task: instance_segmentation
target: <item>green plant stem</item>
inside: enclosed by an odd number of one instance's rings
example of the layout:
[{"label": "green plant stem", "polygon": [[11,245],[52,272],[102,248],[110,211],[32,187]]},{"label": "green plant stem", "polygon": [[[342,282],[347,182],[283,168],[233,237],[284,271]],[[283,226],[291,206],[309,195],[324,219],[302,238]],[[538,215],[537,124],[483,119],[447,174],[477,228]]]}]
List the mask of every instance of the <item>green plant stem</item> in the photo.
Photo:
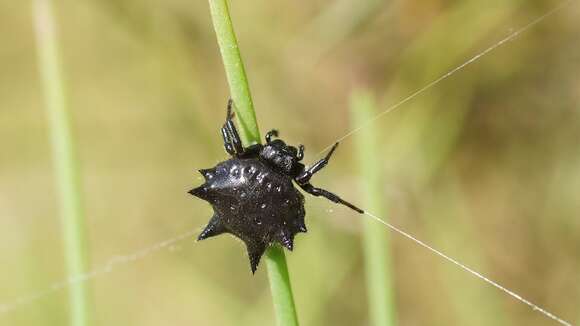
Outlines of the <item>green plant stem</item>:
[{"label": "green plant stem", "polygon": [[[395,325],[395,313],[394,288],[392,283],[391,260],[389,251],[388,234],[384,229],[379,227],[371,219],[364,219],[364,240],[363,244],[365,256],[365,267],[370,319],[370,325],[379,326],[390,326]],[[358,150],[359,169],[363,174],[363,193],[365,207],[374,214],[386,218],[386,212],[381,195],[382,193],[383,179],[380,156],[376,154],[379,147],[376,139],[381,139],[375,129],[375,125],[371,124],[356,134],[356,146]],[[351,101],[351,110],[353,125],[359,126],[372,119],[376,113],[376,106],[374,98],[368,91],[359,90],[352,93]]]},{"label": "green plant stem", "polygon": [[[81,189],[73,137],[71,133],[70,120],[66,105],[66,97],[62,79],[56,31],[51,0],[33,0],[33,14],[36,30],[39,66],[45,98],[49,129],[56,179],[63,233],[66,268],[69,279],[73,280],[87,271],[88,262],[86,228],[81,200]],[[70,325],[77,326],[86,326],[91,324],[92,319],[91,296],[88,282],[72,282],[69,288],[69,311]]]},{"label": "green plant stem", "polygon": [[[232,99],[234,100],[241,137],[246,146],[251,144],[260,142],[260,135],[247,78],[229,12],[227,0],[209,0],[211,15],[226,73]],[[290,326],[299,325],[289,277],[284,251],[277,246],[271,246],[267,251],[264,258],[266,261],[277,322],[279,326]]]},{"label": "green plant stem", "polygon": [[280,326],[291,326],[299,324],[296,310],[286,261],[284,252],[282,248],[276,245],[269,247],[266,253],[266,261],[270,282],[270,286],[273,299],[274,307],[276,314],[277,324]]},{"label": "green plant stem", "polygon": [[237,121],[240,126],[242,140],[248,145],[260,142],[260,135],[248,81],[230,16],[227,0],[209,0],[211,15],[213,24],[216,34],[230,90],[231,97],[234,102],[237,115]]}]

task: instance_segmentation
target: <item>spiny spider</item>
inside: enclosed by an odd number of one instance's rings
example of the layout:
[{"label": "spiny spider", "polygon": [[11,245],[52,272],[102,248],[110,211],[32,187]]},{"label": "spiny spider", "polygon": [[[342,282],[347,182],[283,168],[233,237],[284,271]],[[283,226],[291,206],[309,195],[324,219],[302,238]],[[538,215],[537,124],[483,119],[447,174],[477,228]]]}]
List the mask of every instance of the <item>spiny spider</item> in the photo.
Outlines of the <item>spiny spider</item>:
[{"label": "spiny spider", "polygon": [[325,167],[339,143],[337,142],[323,159],[308,168],[300,162],[304,156],[304,146],[295,147],[287,145],[282,139],[272,139],[278,136],[278,130],[271,130],[265,135],[266,145],[256,144],[244,148],[233,121],[232,100],[228,101],[226,121],[221,130],[225,149],[231,158],[218,164],[213,168],[199,170],[205,180],[204,184],[188,192],[208,202],[213,206],[214,215],[197,239],[202,240],[224,233],[229,233],[241,239],[247,247],[252,273],[255,272],[261,257],[268,246],[277,242],[292,251],[295,233],[307,231],[304,221],[305,212],[303,195],[294,187],[293,181],[306,192],[316,196],[322,196],[332,201],[346,206],[362,214],[364,211],[326,190],[314,187],[310,182],[311,177]]}]

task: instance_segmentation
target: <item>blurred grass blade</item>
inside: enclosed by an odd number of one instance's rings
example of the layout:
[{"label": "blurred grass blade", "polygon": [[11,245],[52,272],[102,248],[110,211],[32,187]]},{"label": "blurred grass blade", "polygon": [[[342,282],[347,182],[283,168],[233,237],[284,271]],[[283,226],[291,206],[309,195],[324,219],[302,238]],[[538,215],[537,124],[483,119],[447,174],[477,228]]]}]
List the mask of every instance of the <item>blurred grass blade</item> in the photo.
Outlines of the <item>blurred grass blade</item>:
[{"label": "blurred grass blade", "polygon": [[[364,242],[365,264],[369,310],[371,325],[380,326],[395,325],[396,318],[395,313],[394,290],[391,268],[391,260],[389,251],[388,234],[383,228],[379,227],[370,219],[364,218],[363,222],[364,226]],[[356,146],[358,150],[359,169],[363,175],[363,185],[364,207],[378,216],[387,216],[382,197],[382,189],[383,180],[380,154],[382,147],[377,140],[382,138],[375,129],[378,124],[370,124],[356,134]],[[375,116],[376,112],[375,100],[367,90],[357,90],[351,94],[351,104],[352,124],[356,127],[361,125]]]},{"label": "blurred grass blade", "polygon": [[[36,31],[39,65],[45,97],[51,144],[52,148],[58,194],[60,202],[60,208],[66,265],[66,270],[70,280],[88,271],[87,243],[84,216],[80,192],[80,181],[78,171],[78,164],[75,155],[73,138],[71,132],[70,119],[66,107],[66,97],[61,73],[56,32],[52,7],[50,0],[33,0],[33,14]],[[91,296],[88,282],[73,282],[69,288],[69,304],[70,324],[74,326],[85,326],[91,324],[92,318]]]},{"label": "blurred grass blade", "polygon": [[293,48],[302,51],[305,39],[311,40],[317,44],[313,60],[315,63],[335,47],[345,41],[362,25],[372,22],[373,16],[381,12],[381,7],[390,5],[389,1],[377,0],[334,0],[321,10],[320,14],[311,21],[300,35],[298,40],[294,41]]},{"label": "blurred grass blade", "polygon": [[[226,73],[232,98],[234,100],[241,137],[246,146],[260,142],[260,135],[247,78],[229,12],[227,0],[209,0],[211,15]],[[298,320],[292,292],[284,251],[275,245],[268,249],[264,258],[267,265],[273,301],[278,325],[283,326],[289,326],[298,325]]]}]

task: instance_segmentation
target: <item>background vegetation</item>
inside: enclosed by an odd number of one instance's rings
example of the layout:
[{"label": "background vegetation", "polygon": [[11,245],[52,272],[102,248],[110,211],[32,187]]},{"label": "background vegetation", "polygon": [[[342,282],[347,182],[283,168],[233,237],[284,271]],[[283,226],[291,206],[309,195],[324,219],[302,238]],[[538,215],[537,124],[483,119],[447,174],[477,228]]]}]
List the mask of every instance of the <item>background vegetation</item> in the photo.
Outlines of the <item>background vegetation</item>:
[{"label": "background vegetation", "polygon": [[[570,321],[580,321],[580,217],[580,104],[580,46],[578,40],[579,5],[573,4],[375,123],[380,138],[376,149],[385,178],[383,198],[390,221]],[[229,92],[205,1],[115,0],[88,1],[55,0],[64,72],[80,161],[92,267],[100,267],[116,255],[129,253],[204,225],[212,213],[207,204],[186,194],[187,189],[201,182],[195,170],[213,165],[225,157],[219,133]],[[321,1],[232,1],[231,10],[249,77],[261,129],[277,127],[290,143],[305,143],[308,163],[316,160],[316,154],[352,128],[348,103],[354,88],[367,88],[376,95],[379,110],[390,106],[557,5],[555,1]],[[43,289],[65,278],[60,224],[46,118],[37,63],[30,3],[24,1],[0,2],[0,149],[0,304]],[[226,237],[200,243],[188,239],[93,279],[95,325],[272,325],[274,318],[264,265],[252,277],[242,244]],[[368,323],[360,216],[324,200],[311,198],[307,202],[309,234],[298,236],[294,252],[287,255],[301,325],[356,325]],[[398,325],[548,325],[552,322],[404,239],[390,235]],[[328,168],[314,179],[317,184],[333,190],[356,203],[364,202],[353,136],[344,140]],[[66,291],[60,291],[0,315],[1,325],[62,325],[67,321]]]}]

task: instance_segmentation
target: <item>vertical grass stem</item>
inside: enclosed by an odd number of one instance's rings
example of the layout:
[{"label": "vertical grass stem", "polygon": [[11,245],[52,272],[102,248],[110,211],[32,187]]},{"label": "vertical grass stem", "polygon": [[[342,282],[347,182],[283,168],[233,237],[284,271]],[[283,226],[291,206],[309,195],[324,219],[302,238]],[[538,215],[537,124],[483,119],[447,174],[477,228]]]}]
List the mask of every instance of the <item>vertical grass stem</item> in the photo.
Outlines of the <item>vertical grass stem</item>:
[{"label": "vertical grass stem", "polygon": [[[59,58],[58,43],[52,4],[50,0],[33,0],[33,17],[36,30],[38,53],[38,61],[45,100],[57,187],[64,243],[64,253],[66,264],[66,269],[69,279],[74,279],[88,270],[88,261],[86,229],[81,197],[81,187],[73,137],[71,131],[70,119],[66,106],[66,97]],[[70,325],[77,326],[84,326],[91,325],[92,317],[91,296],[88,282],[73,282],[69,288],[69,313]]]},{"label": "vertical grass stem", "polygon": [[224,66],[230,90],[230,93],[236,107],[237,121],[240,126],[240,131],[243,141],[248,145],[260,142],[260,135],[248,81],[238,44],[229,12],[229,8],[227,0],[209,0],[211,16]]},{"label": "vertical grass stem", "polygon": [[[363,245],[365,257],[365,267],[370,320],[370,325],[379,326],[395,326],[395,313],[394,288],[392,280],[391,261],[389,250],[388,233],[378,226],[371,219],[364,219]],[[356,134],[356,146],[358,150],[357,156],[359,160],[359,169],[363,174],[363,185],[364,207],[380,216],[386,216],[386,211],[382,197],[383,177],[381,171],[381,155],[376,153],[382,149],[377,140],[382,138],[375,129],[375,125],[370,124]],[[356,90],[351,97],[351,110],[353,125],[358,127],[376,115],[376,104],[371,94],[365,90]]]},{"label": "vertical grass stem", "polygon": [[[260,135],[247,78],[230,15],[227,0],[209,0],[211,16],[230,89],[231,96],[236,105],[237,121],[240,127],[240,134],[246,146],[260,142]],[[294,326],[299,325],[284,252],[279,246],[273,246],[268,249],[264,258],[267,266],[276,319],[279,326]]]}]

